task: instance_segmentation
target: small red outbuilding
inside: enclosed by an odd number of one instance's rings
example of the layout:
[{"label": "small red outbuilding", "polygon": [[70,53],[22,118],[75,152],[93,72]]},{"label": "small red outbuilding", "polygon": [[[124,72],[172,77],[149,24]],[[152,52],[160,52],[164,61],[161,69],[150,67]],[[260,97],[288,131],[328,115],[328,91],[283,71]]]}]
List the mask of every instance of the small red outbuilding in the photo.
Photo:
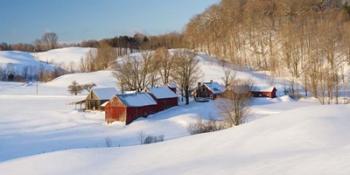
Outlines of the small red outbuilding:
[{"label": "small red outbuilding", "polygon": [[276,98],[277,96],[277,89],[274,87],[261,87],[256,86],[252,87],[251,93],[253,97],[263,97]]},{"label": "small red outbuilding", "polygon": [[112,123],[116,121],[125,122],[125,124],[129,124],[133,121],[141,117],[146,117],[151,114],[158,112],[157,107],[157,103],[150,94],[146,93],[134,93],[132,94],[124,94],[118,95],[112,98],[105,106],[105,119],[107,123]]},{"label": "small red outbuilding", "polygon": [[157,103],[157,110],[160,111],[173,107],[178,105],[178,98],[177,94],[172,91],[169,87],[157,87],[149,89],[149,92],[156,101]]},{"label": "small red outbuilding", "polygon": [[194,95],[195,95],[195,97],[205,98],[209,98],[213,100],[214,100],[219,96],[225,92],[225,88],[217,82],[215,82],[211,80],[210,82],[198,83],[198,86]]}]

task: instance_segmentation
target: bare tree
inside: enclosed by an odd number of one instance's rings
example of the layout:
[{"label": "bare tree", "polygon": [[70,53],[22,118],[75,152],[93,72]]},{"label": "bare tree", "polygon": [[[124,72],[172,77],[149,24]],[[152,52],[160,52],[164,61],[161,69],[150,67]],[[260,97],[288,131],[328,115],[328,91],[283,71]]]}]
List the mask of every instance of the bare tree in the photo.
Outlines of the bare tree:
[{"label": "bare tree", "polygon": [[109,45],[107,42],[103,41],[99,42],[99,46],[96,50],[92,49],[86,54],[85,58],[82,58],[80,64],[80,70],[83,72],[90,72],[107,69],[117,58],[117,50]]},{"label": "bare tree", "polygon": [[81,58],[80,65],[80,71],[83,72],[92,72],[97,70],[96,61],[96,51],[94,50],[90,50],[86,55],[86,57],[85,58]]},{"label": "bare tree", "polygon": [[251,95],[250,91],[252,87],[252,83],[250,81],[234,80],[224,93],[223,98],[219,99],[216,103],[218,107],[221,111],[224,117],[226,123],[230,126],[236,126],[244,122],[244,118],[247,114],[249,107],[249,100],[251,96]]},{"label": "bare tree", "polygon": [[120,87],[122,91],[131,90],[138,90],[137,83],[139,76],[140,67],[139,63],[135,57],[127,56],[121,60],[118,61],[114,64],[114,68],[115,72],[113,74],[114,76],[117,80]]},{"label": "bare tree", "polygon": [[117,53],[116,49],[111,46],[106,42],[105,41],[101,41],[98,48],[97,49],[96,57],[94,62],[96,66],[97,70],[101,70],[106,69],[109,67],[110,63],[111,63],[117,59]]},{"label": "bare tree", "polygon": [[38,50],[47,50],[54,49],[58,47],[58,36],[57,34],[52,32],[47,32],[49,33],[44,33],[41,38],[37,40],[34,43],[37,51]]},{"label": "bare tree", "polygon": [[199,61],[194,53],[189,51],[179,51],[174,54],[174,69],[171,74],[171,75],[175,82],[179,85],[180,89],[183,93],[182,95],[185,97],[187,106],[189,104],[189,100],[192,88],[193,89],[194,88],[200,77],[201,72],[199,67],[198,65]]},{"label": "bare tree", "polygon": [[76,95],[77,95],[84,89],[75,81],[74,80],[70,86],[68,86],[68,90],[71,94]]},{"label": "bare tree", "polygon": [[163,47],[157,49],[154,54],[155,62],[157,66],[156,66],[160,76],[163,84],[165,85],[169,83],[170,81],[170,74],[173,68],[174,62],[174,60],[167,49]]},{"label": "bare tree", "polygon": [[83,89],[89,92],[97,85],[93,83],[88,83],[90,84],[85,84],[81,86],[82,88]]},{"label": "bare tree", "polygon": [[114,75],[118,81],[119,85],[123,91],[128,90],[134,90],[139,92],[150,86],[155,86],[157,82],[157,72],[156,65],[153,60],[153,57],[151,53],[147,51],[142,53],[141,56],[142,57],[132,56],[129,55],[118,61],[114,65],[114,71],[115,69]]},{"label": "bare tree", "polygon": [[232,83],[236,77],[236,73],[234,72],[230,69],[225,69],[225,67],[223,67],[224,71],[224,77],[222,77],[223,83],[224,81],[225,88],[227,88],[231,85],[229,84]]},{"label": "bare tree", "polygon": [[142,56],[140,60],[137,61],[139,61],[141,66],[139,79],[138,80],[138,87],[139,91],[141,91],[150,86],[152,86],[152,87],[156,85],[157,77],[156,79],[157,73],[156,68],[156,64],[153,64],[153,57],[151,52],[147,51],[146,51],[141,54]]},{"label": "bare tree", "polygon": [[144,140],[146,136],[145,135],[143,131],[141,131],[140,133],[139,131],[138,138],[139,140],[141,145],[144,144]]}]

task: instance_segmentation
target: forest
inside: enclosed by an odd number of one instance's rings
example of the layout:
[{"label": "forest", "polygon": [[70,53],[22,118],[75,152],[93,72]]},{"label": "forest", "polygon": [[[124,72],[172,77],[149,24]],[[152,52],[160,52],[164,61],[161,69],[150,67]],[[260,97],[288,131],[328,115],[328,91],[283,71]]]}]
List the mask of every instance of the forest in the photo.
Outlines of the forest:
[{"label": "forest", "polygon": [[275,77],[290,77],[290,86],[293,93],[298,83],[302,85],[306,95],[310,94],[320,99],[321,103],[338,103],[338,97],[342,88],[348,89],[349,82],[344,77],[344,67],[350,63],[350,26],[348,5],[338,1],[330,1],[308,0],[301,1],[279,0],[222,0],[219,4],[211,6],[203,13],[194,17],[187,26],[184,33],[190,48],[226,59],[232,63],[257,70],[269,71]]}]

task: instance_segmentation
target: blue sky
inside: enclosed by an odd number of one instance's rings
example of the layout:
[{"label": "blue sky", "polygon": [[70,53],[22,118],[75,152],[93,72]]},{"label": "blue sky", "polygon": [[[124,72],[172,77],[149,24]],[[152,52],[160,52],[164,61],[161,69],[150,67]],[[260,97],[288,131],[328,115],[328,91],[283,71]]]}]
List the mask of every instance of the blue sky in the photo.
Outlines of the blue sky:
[{"label": "blue sky", "polygon": [[148,34],[158,34],[175,31],[181,31],[189,20],[195,15],[203,11],[212,4],[219,2],[219,0],[0,0],[0,42],[16,43],[21,42],[30,43],[41,36],[44,32],[56,32],[59,36],[60,41],[69,42],[75,42],[88,39],[98,39],[120,35],[131,35],[136,32],[140,32]]}]

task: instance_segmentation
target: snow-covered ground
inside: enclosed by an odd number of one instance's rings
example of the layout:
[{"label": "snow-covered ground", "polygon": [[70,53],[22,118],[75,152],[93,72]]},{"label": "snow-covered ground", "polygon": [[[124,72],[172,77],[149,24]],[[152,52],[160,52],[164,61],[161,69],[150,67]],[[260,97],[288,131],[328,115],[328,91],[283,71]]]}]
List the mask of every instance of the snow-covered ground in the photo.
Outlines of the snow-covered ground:
[{"label": "snow-covered ground", "polygon": [[0,51],[0,67],[1,67],[9,71],[17,74],[22,75],[24,70],[28,69],[29,74],[37,74],[40,68],[44,68],[46,70],[52,70],[56,66],[64,69],[69,71],[74,69],[75,71],[79,70],[80,63],[82,58],[85,58],[87,53],[92,49],[90,48],[70,47],[68,48],[56,49],[43,52],[32,53],[28,52],[16,51]]},{"label": "snow-covered ground", "polygon": [[[12,175],[71,174],[206,174],[343,174],[350,174],[350,136],[349,132],[350,119],[348,115],[350,111],[350,105],[328,106],[321,106],[315,99],[303,99],[299,101],[295,101],[285,96],[274,99],[260,98],[252,101],[248,117],[244,125],[222,131],[194,136],[190,136],[187,127],[199,118],[207,119],[211,118],[220,119],[220,113],[216,107],[215,102],[203,103],[192,103],[188,106],[182,105],[150,116],[146,119],[140,119],[127,126],[117,123],[110,125],[105,125],[103,112],[89,112],[85,113],[75,110],[71,103],[83,99],[86,93],[76,96],[68,95],[67,86],[73,81],[77,81],[82,84],[93,83],[100,87],[118,86],[110,70],[90,73],[81,73],[65,75],[47,83],[35,84],[0,82],[0,174]],[[200,64],[203,74],[203,81],[215,80],[220,82],[224,72],[220,64],[212,58],[205,55],[200,55]],[[248,71],[237,71],[237,78],[250,79],[254,81],[256,85],[271,85],[271,80],[265,73]],[[164,135],[165,142],[149,145],[140,145],[140,133],[155,136]],[[283,91],[283,84],[277,83],[279,91]]]},{"label": "snow-covered ground", "polygon": [[[152,116],[147,119],[141,119],[127,126],[118,123],[109,126],[104,123],[104,113],[100,112],[91,112],[85,113],[76,111],[70,103],[78,100],[83,97],[55,96],[48,96],[42,95],[38,96],[28,95],[0,95],[0,115],[0,161],[31,155],[59,150],[75,148],[102,147],[106,147],[106,139],[111,139],[113,146],[123,146],[140,144],[139,135],[142,131],[145,135],[164,135],[166,139],[170,139],[188,135],[187,130],[188,122],[199,117],[211,117],[210,114],[215,114],[215,111],[209,112],[206,110],[213,110],[213,105],[209,103],[201,105],[197,104],[193,104],[187,107],[176,107]],[[203,107],[207,109],[203,111]]]},{"label": "snow-covered ground", "polygon": [[53,80],[53,81],[46,83],[46,85],[53,87],[60,87],[64,88],[68,87],[74,80],[80,84],[85,84],[94,83],[99,86],[110,87],[117,86],[116,81],[116,80],[113,76],[113,75],[112,71],[97,71],[99,72],[85,73],[77,73],[64,75]]},{"label": "snow-covered ground", "polygon": [[91,49],[92,48],[90,48],[71,47],[67,48],[55,49],[44,52],[41,52],[33,54],[35,57],[42,61],[52,63],[63,66],[64,68],[69,69],[73,68],[73,70],[79,70],[81,59],[85,58],[87,54]]},{"label": "snow-covered ground", "polygon": [[[349,129],[350,119],[347,115],[350,111],[350,105],[328,106],[313,105],[306,107],[300,107],[282,111],[264,118],[230,129],[213,133],[198,135],[151,145],[134,146],[128,147],[76,149],[11,160],[0,164],[0,170],[8,175],[29,174],[41,175],[78,174],[148,174],[152,175],[159,174],[253,174],[266,174],[271,175],[288,174],[292,175],[297,174],[350,174],[350,138]],[[73,144],[82,140],[91,142],[91,135],[84,138],[70,136],[78,131],[73,130],[71,134],[59,133]],[[145,122],[154,122],[154,120],[137,122],[135,124],[145,126]],[[103,146],[103,138],[100,141],[96,140],[96,144]],[[64,141],[54,139],[58,145],[62,145]],[[38,142],[38,146],[47,146],[45,142]],[[36,134],[47,139],[53,136]],[[177,128],[167,127],[170,132]],[[165,127],[165,123],[154,127]],[[42,133],[50,133],[43,128]],[[288,106],[288,101],[283,105]],[[17,145],[9,145],[15,148]]]},{"label": "snow-covered ground", "polygon": [[6,72],[10,73],[14,73],[18,75],[22,75],[26,74],[28,76],[32,76],[37,75],[40,70],[51,71],[56,67],[54,65],[43,62],[34,57],[31,53],[18,51],[0,51],[0,69],[4,70]]}]

